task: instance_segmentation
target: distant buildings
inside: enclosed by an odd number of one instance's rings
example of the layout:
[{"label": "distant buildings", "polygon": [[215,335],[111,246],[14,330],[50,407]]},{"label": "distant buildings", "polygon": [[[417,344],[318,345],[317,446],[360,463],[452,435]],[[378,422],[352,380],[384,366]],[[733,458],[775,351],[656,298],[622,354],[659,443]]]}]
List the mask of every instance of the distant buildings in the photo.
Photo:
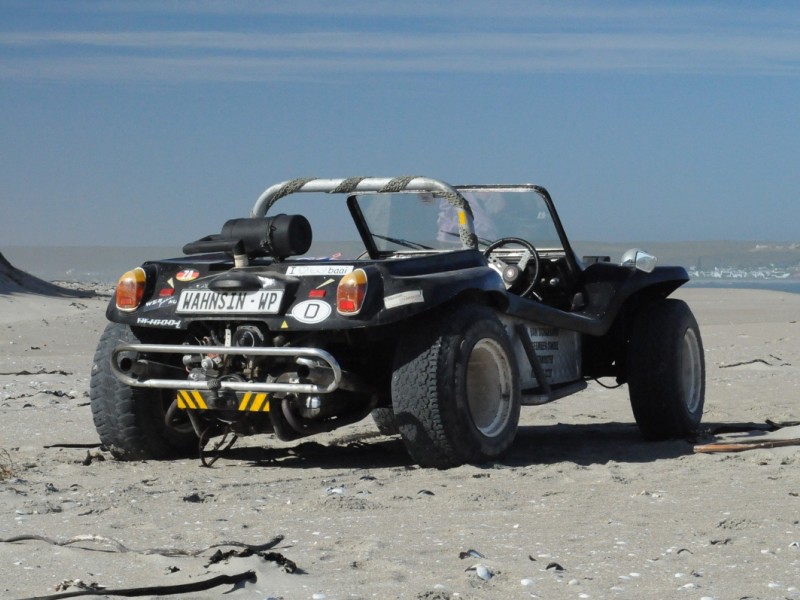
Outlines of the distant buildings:
[{"label": "distant buildings", "polygon": [[719,279],[730,280],[773,280],[800,279],[800,267],[790,268],[783,268],[771,266],[764,267],[748,268],[714,267],[710,269],[699,270],[693,267],[688,269],[688,273],[692,279],[699,280]]}]

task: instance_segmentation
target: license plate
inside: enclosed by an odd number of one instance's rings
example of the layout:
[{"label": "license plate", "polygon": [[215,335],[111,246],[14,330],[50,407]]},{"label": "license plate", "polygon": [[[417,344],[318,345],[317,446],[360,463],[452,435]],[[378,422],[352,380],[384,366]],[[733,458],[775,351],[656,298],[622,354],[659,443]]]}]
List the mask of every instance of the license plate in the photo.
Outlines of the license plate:
[{"label": "license plate", "polygon": [[176,312],[183,314],[239,314],[250,313],[275,314],[279,312],[284,290],[263,290],[243,292],[219,292],[208,290],[183,290],[180,296]]}]

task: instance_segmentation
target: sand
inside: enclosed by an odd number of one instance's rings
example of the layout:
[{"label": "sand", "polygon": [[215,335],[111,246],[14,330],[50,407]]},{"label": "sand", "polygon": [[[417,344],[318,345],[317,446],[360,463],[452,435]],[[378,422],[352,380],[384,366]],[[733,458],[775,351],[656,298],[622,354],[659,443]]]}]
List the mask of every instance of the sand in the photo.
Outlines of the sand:
[{"label": "sand", "polygon": [[[800,446],[732,453],[694,454],[694,441],[642,442],[633,420],[625,388],[607,390],[594,382],[581,394],[541,407],[524,408],[519,435],[510,455],[502,463],[437,471],[412,465],[398,438],[380,437],[371,421],[289,444],[263,436],[242,439],[210,469],[197,460],[117,462],[97,445],[88,399],[89,372],[108,297],[74,298],[3,292],[0,296],[0,480],[1,539],[36,535],[49,538],[0,543],[0,596],[7,598],[46,596],[65,580],[118,588],[195,583],[220,575],[253,571],[258,579],[201,592],[147,597],[216,598],[224,592],[232,599],[459,598],[800,598]],[[706,442],[721,428],[751,432],[769,420],[783,423],[800,420],[800,295],[761,291],[688,288],[675,294],[688,301],[700,322],[707,362]],[[241,551],[237,546],[207,547],[223,543],[263,544],[283,535],[270,557],[232,555],[214,564],[214,552]],[[800,438],[796,428],[770,434]],[[76,536],[98,536],[94,540],[66,543]]]}]

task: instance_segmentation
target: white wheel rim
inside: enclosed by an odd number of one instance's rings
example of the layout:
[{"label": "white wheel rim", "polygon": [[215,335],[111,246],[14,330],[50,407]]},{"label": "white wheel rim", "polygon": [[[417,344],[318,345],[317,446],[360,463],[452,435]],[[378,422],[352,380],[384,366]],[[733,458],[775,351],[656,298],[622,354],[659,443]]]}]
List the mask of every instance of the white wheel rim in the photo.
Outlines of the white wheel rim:
[{"label": "white wheel rim", "polygon": [[505,351],[499,343],[490,339],[481,339],[473,348],[467,365],[466,390],[469,410],[474,426],[486,437],[495,437],[501,434],[510,420],[512,411],[512,369]]},{"label": "white wheel rim", "polygon": [[686,407],[689,412],[693,414],[698,411],[702,398],[702,358],[700,354],[700,346],[695,330],[688,327],[684,334],[681,363],[681,373],[683,388],[683,396]]}]

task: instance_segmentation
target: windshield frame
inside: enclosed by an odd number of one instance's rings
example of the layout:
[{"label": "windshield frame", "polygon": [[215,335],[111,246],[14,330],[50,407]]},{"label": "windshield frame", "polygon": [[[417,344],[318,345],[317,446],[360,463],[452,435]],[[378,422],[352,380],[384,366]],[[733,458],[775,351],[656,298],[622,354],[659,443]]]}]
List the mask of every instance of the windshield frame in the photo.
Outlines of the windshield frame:
[{"label": "windshield frame", "polygon": [[[475,235],[475,240],[484,246],[501,237],[522,237],[545,251],[562,252],[571,250],[562,224],[549,195],[545,189],[532,184],[483,185],[463,185],[454,187],[465,201]],[[354,194],[348,197],[347,204],[364,243],[372,257],[378,258],[399,253],[407,254],[409,249],[415,253],[451,251],[456,247],[443,247],[433,242],[430,247],[426,246],[433,239],[431,231],[423,236],[410,235],[410,231],[417,232],[413,225],[407,226],[402,212],[396,228],[392,224],[390,212],[392,206],[402,206],[402,200],[398,198],[384,204],[371,204],[386,193],[371,192],[363,194]],[[438,211],[440,227],[436,239],[443,241],[442,235],[452,235],[455,246],[461,236],[462,249],[471,248],[457,230],[455,213],[442,200],[441,196],[432,191],[428,202],[417,192],[404,192],[390,194],[392,198],[408,194],[409,207],[416,201],[422,204],[418,213],[408,215],[411,219],[418,214]],[[544,213],[545,225],[536,225],[537,219],[528,217],[516,220],[526,222],[529,228],[539,229],[539,235],[521,233],[519,227],[515,230],[515,214],[531,205],[531,212]],[[492,196],[477,197],[473,194],[496,192],[501,203],[499,208],[494,208]],[[375,242],[376,238],[407,249],[386,248],[386,244]],[[522,203],[514,204],[513,194],[520,194]],[[524,200],[525,194],[536,197],[534,206],[533,199]],[[433,199],[439,199],[438,208],[434,208]],[[385,223],[376,229],[376,219]],[[421,219],[420,223],[427,223],[429,219]],[[481,234],[481,220],[484,228]],[[495,229],[490,234],[488,229]]]}]

